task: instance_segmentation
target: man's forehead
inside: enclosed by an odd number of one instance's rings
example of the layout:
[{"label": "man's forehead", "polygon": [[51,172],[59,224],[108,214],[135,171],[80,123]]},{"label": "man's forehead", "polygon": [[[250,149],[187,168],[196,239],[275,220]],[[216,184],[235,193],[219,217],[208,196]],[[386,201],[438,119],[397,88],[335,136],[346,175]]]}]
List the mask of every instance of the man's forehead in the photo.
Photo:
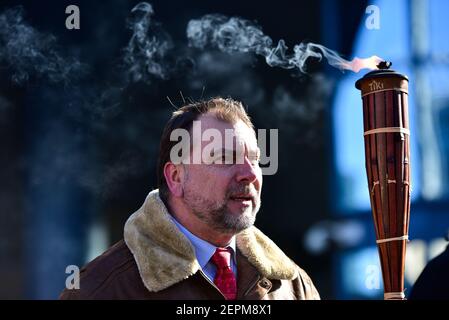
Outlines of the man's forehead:
[{"label": "man's forehead", "polygon": [[198,120],[196,120],[200,122],[202,131],[209,129],[214,129],[219,130],[224,135],[226,131],[234,133],[234,135],[239,136],[244,136],[248,135],[248,137],[255,137],[255,133],[253,129],[249,127],[246,123],[239,119],[234,123],[229,122],[218,118],[213,113],[209,113],[200,116]]},{"label": "man's forehead", "polygon": [[[239,119],[234,124],[217,118],[212,114],[201,115],[193,126],[193,133],[194,149],[195,145],[201,146],[201,149],[207,147],[215,152],[225,152],[240,150],[252,153],[258,153],[258,145],[255,133],[253,129],[249,127],[246,123]],[[200,143],[196,144],[195,140]],[[200,129],[196,131],[195,128]]]}]

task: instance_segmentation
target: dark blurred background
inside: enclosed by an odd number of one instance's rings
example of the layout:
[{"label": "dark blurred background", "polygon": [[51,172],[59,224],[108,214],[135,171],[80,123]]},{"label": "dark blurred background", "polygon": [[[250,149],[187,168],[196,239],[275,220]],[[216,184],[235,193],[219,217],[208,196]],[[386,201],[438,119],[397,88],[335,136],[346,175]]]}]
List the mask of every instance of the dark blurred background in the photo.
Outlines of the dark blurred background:
[{"label": "dark blurred background", "polygon": [[[324,299],[353,299],[382,298],[383,291],[365,176],[361,100],[353,83],[365,73],[342,72],[327,65],[326,60],[309,59],[306,73],[268,66],[262,57],[249,53],[225,53],[211,46],[201,49],[190,46],[185,32],[189,21],[213,13],[239,17],[256,23],[275,45],[282,38],[290,48],[303,41],[319,43],[349,59],[377,55],[393,62],[393,68],[410,77],[410,109],[412,132],[412,166],[413,192],[405,287],[411,287],[427,261],[443,250],[447,243],[444,238],[449,228],[449,142],[449,43],[447,39],[449,3],[443,0],[407,0],[348,1],[342,0],[254,2],[244,1],[152,1],[151,28],[145,29],[145,16],[130,12],[140,1],[18,1],[1,0],[0,5],[0,143],[0,299],[55,299],[64,287],[67,265],[82,266],[121,238],[124,224],[129,215],[139,208],[148,192],[156,185],[155,170],[160,134],[172,111],[186,99],[196,100],[219,95],[242,100],[257,128],[279,129],[279,167],[276,175],[264,176],[261,207],[256,224],[309,273]],[[76,4],[80,10],[80,30],[68,30],[65,25],[67,5]],[[365,12],[370,4],[379,8],[379,29],[371,29],[365,24],[372,11]],[[141,51],[149,48],[136,46],[136,40],[149,45],[155,52]]]}]

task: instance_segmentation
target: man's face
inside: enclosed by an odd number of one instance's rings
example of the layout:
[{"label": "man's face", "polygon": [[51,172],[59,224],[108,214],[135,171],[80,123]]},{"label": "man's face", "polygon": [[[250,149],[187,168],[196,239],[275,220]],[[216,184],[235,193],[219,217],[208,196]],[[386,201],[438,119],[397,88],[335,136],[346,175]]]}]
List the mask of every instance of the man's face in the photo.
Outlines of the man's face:
[{"label": "man's face", "polygon": [[[221,134],[222,139],[217,145],[213,139],[193,144],[193,149],[190,157],[191,161],[194,153],[199,151],[202,156],[200,163],[184,164],[185,176],[183,187],[183,200],[188,208],[199,218],[217,231],[235,234],[253,225],[260,206],[260,195],[262,183],[262,174],[258,163],[259,151],[254,131],[241,120],[234,124],[219,120],[209,113],[199,118],[201,126],[201,136],[204,137],[204,132],[209,129],[214,129]],[[233,140],[225,145],[225,136],[233,136]]]}]

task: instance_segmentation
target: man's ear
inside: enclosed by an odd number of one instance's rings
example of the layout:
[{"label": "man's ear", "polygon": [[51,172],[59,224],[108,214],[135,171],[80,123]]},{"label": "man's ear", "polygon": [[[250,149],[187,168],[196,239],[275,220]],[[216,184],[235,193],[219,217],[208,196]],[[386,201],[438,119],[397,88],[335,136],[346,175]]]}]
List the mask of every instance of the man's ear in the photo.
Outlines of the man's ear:
[{"label": "man's ear", "polygon": [[179,164],[175,164],[171,162],[167,162],[164,167],[164,176],[168,187],[171,193],[175,197],[183,197],[183,184],[185,175],[185,171],[183,165]]}]

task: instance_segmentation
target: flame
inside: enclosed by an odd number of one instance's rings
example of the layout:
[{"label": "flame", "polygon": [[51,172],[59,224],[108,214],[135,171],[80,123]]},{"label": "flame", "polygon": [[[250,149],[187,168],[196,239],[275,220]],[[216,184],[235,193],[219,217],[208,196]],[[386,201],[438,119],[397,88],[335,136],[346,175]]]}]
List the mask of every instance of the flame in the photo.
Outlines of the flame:
[{"label": "flame", "polygon": [[381,62],[385,60],[377,56],[371,56],[370,58],[366,58],[364,59],[356,57],[345,66],[347,69],[352,71],[356,73],[363,69],[368,69],[373,70],[378,69],[377,65]]}]

